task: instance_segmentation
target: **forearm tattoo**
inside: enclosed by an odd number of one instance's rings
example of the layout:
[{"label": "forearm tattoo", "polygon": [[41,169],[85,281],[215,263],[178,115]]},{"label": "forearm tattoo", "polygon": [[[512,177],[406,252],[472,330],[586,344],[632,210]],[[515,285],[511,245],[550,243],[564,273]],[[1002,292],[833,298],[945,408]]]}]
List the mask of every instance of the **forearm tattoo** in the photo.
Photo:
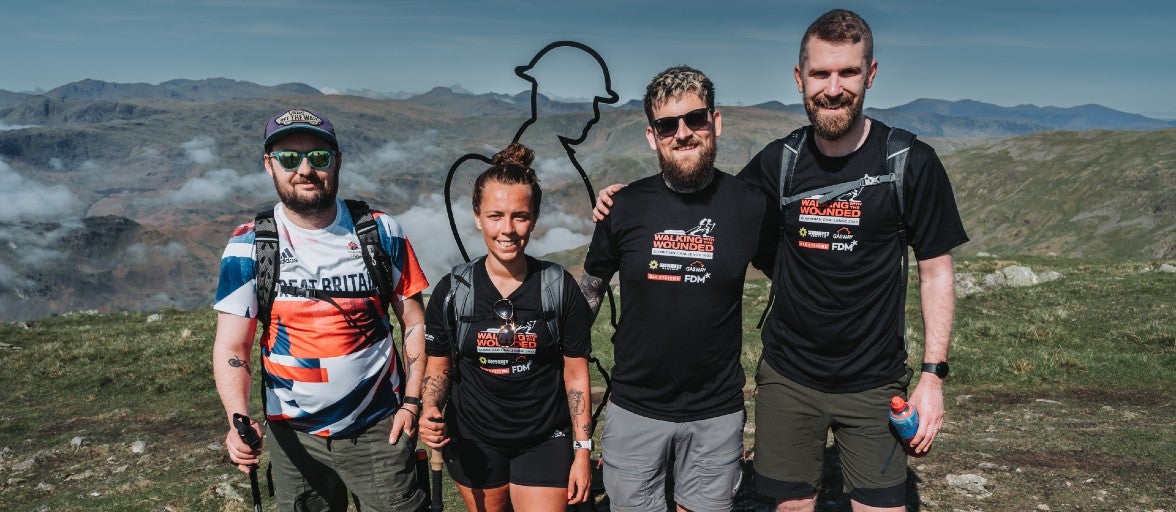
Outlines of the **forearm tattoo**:
[{"label": "forearm tattoo", "polygon": [[578,284],[594,316],[599,312],[603,296],[605,283],[603,279],[591,275],[585,272],[580,277]]},{"label": "forearm tattoo", "polygon": [[571,415],[575,418],[579,416],[583,412],[584,402],[584,393],[579,390],[569,390],[567,393],[569,408]]},{"label": "forearm tattoo", "polygon": [[230,356],[230,358],[228,361],[229,366],[237,368],[238,367],[243,367],[246,371],[246,372],[251,374],[251,370],[248,361],[240,359],[236,356]]},{"label": "forearm tattoo", "polygon": [[426,375],[422,383],[423,395],[426,404],[431,404],[439,409],[444,406],[449,385],[449,378],[443,374],[439,375]]}]

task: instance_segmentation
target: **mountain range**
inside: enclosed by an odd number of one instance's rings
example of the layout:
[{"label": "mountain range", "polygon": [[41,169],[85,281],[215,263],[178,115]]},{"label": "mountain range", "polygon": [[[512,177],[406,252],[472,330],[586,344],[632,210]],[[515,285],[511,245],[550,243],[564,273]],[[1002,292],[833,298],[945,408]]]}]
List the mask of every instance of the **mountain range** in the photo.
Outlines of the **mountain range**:
[{"label": "mountain range", "polygon": [[[441,87],[399,100],[324,93],[302,83],[268,86],[219,78],[204,80],[174,80],[155,85],[82,80],[39,94],[0,92],[0,319],[10,320],[84,309],[104,310],[206,307],[213,296],[220,252],[232,228],[275,201],[271,182],[261,169],[260,142],[266,120],[281,109],[298,105],[328,115],[339,132],[344,158],[341,196],[362,198],[394,215],[406,228],[431,280],[460,259],[449,233],[443,188],[450,165],[469,152],[488,156],[504,146],[529,117],[531,94],[477,94]],[[867,110],[869,116],[914,131],[939,151],[952,178],[972,241],[959,250],[963,253],[989,252],[1115,258],[1176,258],[1173,204],[1176,133],[1172,123],[1098,107],[1001,107],[973,101],[919,100],[899,107]],[[588,195],[558,136],[577,137],[591,116],[591,102],[559,100],[538,96],[539,117],[521,139],[537,153],[535,165],[545,188],[543,214],[532,248],[535,254],[578,248],[588,241],[592,224],[586,217]],[[639,101],[602,106],[602,115],[574,155],[597,187],[653,174],[657,164],[642,135],[646,125]],[[802,106],[773,103],[745,107],[721,105],[725,119],[717,166],[733,173],[768,142],[807,122]],[[481,247],[469,221],[469,182],[480,169],[468,164],[455,172],[454,208],[466,247]]]}]

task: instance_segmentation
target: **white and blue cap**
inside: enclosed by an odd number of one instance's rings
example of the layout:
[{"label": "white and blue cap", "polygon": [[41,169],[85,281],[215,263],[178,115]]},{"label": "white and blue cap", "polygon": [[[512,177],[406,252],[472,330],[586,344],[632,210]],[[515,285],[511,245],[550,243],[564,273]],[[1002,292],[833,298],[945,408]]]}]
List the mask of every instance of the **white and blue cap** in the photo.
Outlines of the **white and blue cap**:
[{"label": "white and blue cap", "polygon": [[308,132],[318,136],[330,142],[334,147],[338,148],[337,138],[332,124],[325,116],[319,115],[309,110],[301,108],[292,108],[286,110],[270,119],[265,131],[265,139],[264,146],[268,148],[275,140],[295,132]]}]

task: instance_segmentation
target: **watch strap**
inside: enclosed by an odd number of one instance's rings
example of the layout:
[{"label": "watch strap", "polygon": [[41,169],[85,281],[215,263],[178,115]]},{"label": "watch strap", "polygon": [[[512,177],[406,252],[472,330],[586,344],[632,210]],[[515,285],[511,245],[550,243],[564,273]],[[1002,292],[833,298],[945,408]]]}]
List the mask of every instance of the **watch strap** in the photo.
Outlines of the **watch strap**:
[{"label": "watch strap", "polygon": [[415,405],[419,407],[422,406],[421,398],[417,397],[409,396],[405,396],[402,400],[402,404],[409,405]]}]

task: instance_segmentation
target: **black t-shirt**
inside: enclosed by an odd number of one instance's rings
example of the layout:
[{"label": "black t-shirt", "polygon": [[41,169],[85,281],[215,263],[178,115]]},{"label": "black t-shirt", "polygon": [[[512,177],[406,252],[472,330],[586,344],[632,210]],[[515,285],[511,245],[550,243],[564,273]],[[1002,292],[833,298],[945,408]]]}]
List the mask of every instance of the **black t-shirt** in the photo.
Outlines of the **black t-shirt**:
[{"label": "black t-shirt", "polygon": [[[450,404],[445,413],[450,434],[457,437],[474,438],[486,443],[506,447],[528,446],[553,436],[558,431],[568,436],[571,424],[563,375],[563,357],[587,357],[591,352],[590,333],[592,314],[574,279],[564,271],[563,304],[566,312],[561,324],[561,341],[553,340],[541,311],[541,272],[538,260],[527,256],[528,272],[523,283],[507,297],[515,307],[516,333],[512,345],[503,347],[496,341],[503,322],[493,314],[493,304],[502,298],[488,276],[483,261],[473,267],[474,301],[471,326],[461,347],[463,352],[457,365],[459,377],[453,380]],[[426,311],[426,353],[430,356],[453,356],[446,320],[453,312],[444,310],[445,296],[450,292],[451,276],[447,273],[435,287]]]},{"label": "black t-shirt", "polygon": [[[857,392],[897,380],[905,370],[907,354],[904,342],[906,275],[902,257],[906,247],[900,242],[896,195],[892,183],[861,187],[819,207],[814,200],[804,200],[787,206],[776,271],[777,280],[775,304],[762,333],[765,360],[779,373],[808,387],[827,392]],[[930,146],[917,139],[910,151],[908,168],[903,180],[906,230],[917,260],[936,257],[967,241],[946,171]],[[811,135],[799,155],[788,196],[821,187],[856,180],[867,174],[874,176],[885,175],[885,144],[890,128],[874,119],[864,146],[847,156],[833,158],[820,155]],[[783,139],[770,143],[747,164],[739,176],[775,196],[778,188]]]},{"label": "black t-shirt", "polygon": [[742,291],[748,263],[769,270],[775,254],[776,218],[766,196],[752,186],[716,170],[713,182],[701,191],[684,194],[670,191],[660,174],[632,183],[613,196],[612,215],[597,224],[584,267],[588,274],[607,279],[620,270],[621,308],[618,329],[614,336],[613,401],[625,408],[647,417],[669,421],[692,421],[728,414],[742,409],[744,376],[739,360],[742,347]]}]

